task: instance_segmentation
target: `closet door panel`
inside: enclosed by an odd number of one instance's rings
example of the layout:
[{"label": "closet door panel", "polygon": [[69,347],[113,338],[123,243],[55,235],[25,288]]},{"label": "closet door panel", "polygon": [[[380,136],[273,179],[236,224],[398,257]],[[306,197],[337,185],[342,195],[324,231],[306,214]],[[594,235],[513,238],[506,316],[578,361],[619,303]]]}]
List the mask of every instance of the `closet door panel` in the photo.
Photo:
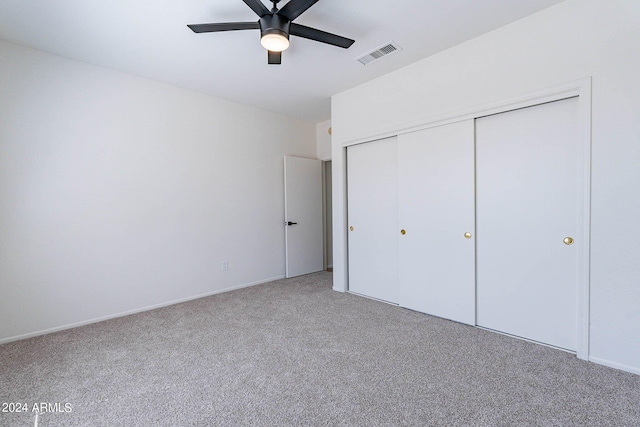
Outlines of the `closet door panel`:
[{"label": "closet door panel", "polygon": [[475,281],[474,142],[474,120],[451,124],[398,136],[399,228],[405,230],[405,235],[398,231],[399,243],[399,275],[400,289],[399,304],[410,309],[469,324],[475,325]]},{"label": "closet door panel", "polygon": [[584,240],[579,227],[582,166],[580,139],[578,98],[572,98],[476,119],[477,181],[477,294],[477,325],[574,351],[577,345],[577,287],[578,255]]},{"label": "closet door panel", "polygon": [[349,273],[349,291],[393,303],[398,303],[398,218],[397,179],[397,141],[395,137],[348,147],[347,152],[348,217]]}]

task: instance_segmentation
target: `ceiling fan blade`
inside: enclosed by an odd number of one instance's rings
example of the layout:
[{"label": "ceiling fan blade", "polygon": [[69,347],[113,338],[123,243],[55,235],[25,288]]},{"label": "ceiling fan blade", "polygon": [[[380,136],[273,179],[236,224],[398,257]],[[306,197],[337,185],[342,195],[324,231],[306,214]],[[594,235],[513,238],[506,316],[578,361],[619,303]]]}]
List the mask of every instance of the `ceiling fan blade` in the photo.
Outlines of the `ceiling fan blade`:
[{"label": "ceiling fan blade", "polygon": [[266,15],[272,13],[266,7],[260,0],[243,0],[245,4],[251,8],[259,17],[262,17]]},{"label": "ceiling fan blade", "polygon": [[281,64],[281,60],[282,52],[280,52],[268,51],[268,64]]},{"label": "ceiling fan blade", "polygon": [[199,24],[195,24],[187,25],[193,32],[198,33],[229,31],[239,30],[260,29],[259,22],[233,22],[231,23],[217,23]]},{"label": "ceiling fan blade", "polygon": [[320,0],[290,0],[282,9],[277,13],[285,17],[291,21],[295,19],[312,6]]},{"label": "ceiling fan blade", "polygon": [[290,34],[293,35],[324,43],[344,48],[348,48],[356,41],[351,39],[350,39],[320,30],[293,23],[290,23]]}]

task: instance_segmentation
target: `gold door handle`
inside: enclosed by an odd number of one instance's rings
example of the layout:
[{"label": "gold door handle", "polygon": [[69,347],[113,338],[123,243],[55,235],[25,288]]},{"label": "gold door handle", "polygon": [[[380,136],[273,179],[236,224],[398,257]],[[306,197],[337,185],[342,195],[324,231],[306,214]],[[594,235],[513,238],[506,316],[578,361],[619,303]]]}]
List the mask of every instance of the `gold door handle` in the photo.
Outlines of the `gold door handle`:
[{"label": "gold door handle", "polygon": [[405,229],[401,229],[400,232],[403,236],[404,235],[406,234],[406,230]]},{"label": "gold door handle", "polygon": [[350,226],[349,229],[350,231],[354,231],[354,227],[352,226]]},{"label": "gold door handle", "polygon": [[466,232],[465,234],[464,232],[464,237],[467,239],[471,239],[472,235],[470,232]]},{"label": "gold door handle", "polygon": [[571,237],[565,237],[563,240],[564,244],[567,245],[572,245],[574,243],[574,239]]}]

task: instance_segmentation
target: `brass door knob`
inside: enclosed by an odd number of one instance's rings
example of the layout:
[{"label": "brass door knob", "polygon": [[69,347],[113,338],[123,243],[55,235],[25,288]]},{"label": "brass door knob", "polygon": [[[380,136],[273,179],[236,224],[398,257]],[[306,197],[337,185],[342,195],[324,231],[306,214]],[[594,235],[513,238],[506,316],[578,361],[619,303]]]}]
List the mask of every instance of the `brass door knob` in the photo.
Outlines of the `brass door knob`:
[{"label": "brass door knob", "polygon": [[467,232],[465,234],[464,232],[464,237],[467,239],[471,239],[472,235],[471,233]]},{"label": "brass door knob", "polygon": [[574,239],[571,237],[565,237],[563,240],[564,244],[567,245],[572,245],[574,243]]},{"label": "brass door knob", "polygon": [[400,233],[403,235],[407,234],[406,233],[406,230],[405,229],[401,229]]},{"label": "brass door knob", "polygon": [[355,227],[351,226],[349,227],[350,231],[353,231],[355,229],[353,228]]}]

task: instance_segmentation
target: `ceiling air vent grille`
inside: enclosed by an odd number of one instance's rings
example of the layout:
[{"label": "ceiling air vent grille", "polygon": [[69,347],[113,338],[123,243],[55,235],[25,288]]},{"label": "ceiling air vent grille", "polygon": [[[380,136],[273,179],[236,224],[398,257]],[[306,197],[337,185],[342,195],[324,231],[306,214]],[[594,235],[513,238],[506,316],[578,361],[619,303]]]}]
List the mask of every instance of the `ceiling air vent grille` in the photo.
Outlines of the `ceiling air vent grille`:
[{"label": "ceiling air vent grille", "polygon": [[381,58],[400,51],[402,50],[396,43],[392,41],[368,53],[355,59],[364,65],[367,65]]}]

